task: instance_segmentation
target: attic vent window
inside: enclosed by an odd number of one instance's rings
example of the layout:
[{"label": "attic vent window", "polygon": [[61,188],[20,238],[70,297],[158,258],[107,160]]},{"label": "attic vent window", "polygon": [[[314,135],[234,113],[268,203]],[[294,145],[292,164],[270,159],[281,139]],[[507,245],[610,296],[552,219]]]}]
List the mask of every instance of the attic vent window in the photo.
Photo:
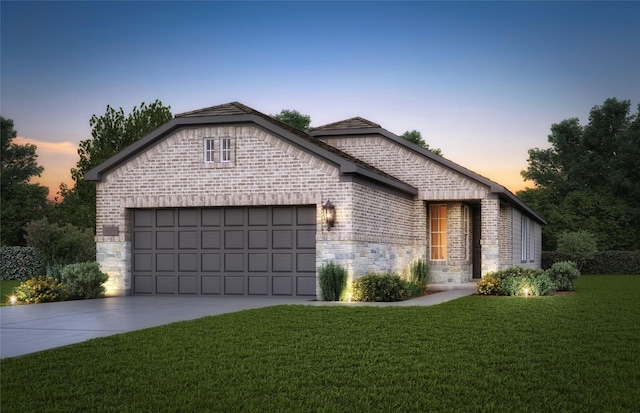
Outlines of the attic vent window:
[{"label": "attic vent window", "polygon": [[220,161],[223,162],[231,162],[231,138],[227,137],[225,137],[220,139]]},{"label": "attic vent window", "polygon": [[214,162],[214,143],[215,139],[213,138],[205,138],[204,141],[204,162],[206,163],[210,163]]}]

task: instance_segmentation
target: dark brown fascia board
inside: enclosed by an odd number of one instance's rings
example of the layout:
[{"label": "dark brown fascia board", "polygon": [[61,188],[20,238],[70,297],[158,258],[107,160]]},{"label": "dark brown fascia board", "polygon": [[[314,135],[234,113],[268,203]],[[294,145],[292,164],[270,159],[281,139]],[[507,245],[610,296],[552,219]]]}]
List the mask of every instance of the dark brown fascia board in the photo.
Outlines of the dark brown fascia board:
[{"label": "dark brown fascia board", "polygon": [[319,157],[332,164],[339,167],[341,175],[354,174],[365,176],[368,181],[378,181],[384,186],[392,188],[400,192],[413,196],[417,195],[417,189],[400,181],[397,181],[368,170],[324,149],[313,143],[299,138],[292,133],[269,122],[265,119],[253,114],[189,117],[174,118],[104,162],[86,173],[84,179],[91,181],[100,181],[103,175],[134,156],[140,151],[146,149],[165,137],[181,128],[202,125],[236,124],[251,123],[262,129],[287,140],[288,142],[309,153]]},{"label": "dark brown fascia board", "polygon": [[505,201],[530,215],[540,223],[546,226],[546,221],[516,196],[503,186],[487,178],[457,164],[405,139],[394,134],[382,128],[362,128],[360,129],[349,129],[322,131],[324,130],[312,131],[309,133],[316,138],[338,136],[349,137],[373,135],[381,135],[443,166],[467,177],[477,182],[490,188],[490,192],[496,194]]}]

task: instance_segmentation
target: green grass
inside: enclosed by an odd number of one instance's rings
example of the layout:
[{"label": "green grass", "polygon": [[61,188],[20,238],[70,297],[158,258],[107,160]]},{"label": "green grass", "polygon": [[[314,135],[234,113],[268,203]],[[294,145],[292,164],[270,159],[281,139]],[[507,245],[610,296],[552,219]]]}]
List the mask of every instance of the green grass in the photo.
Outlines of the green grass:
[{"label": "green grass", "polygon": [[577,295],[533,298],[472,296],[431,307],[341,307],[281,306],[200,319],[95,340],[28,356],[1,360],[1,400],[2,411],[39,412],[103,411],[108,412],[195,412],[206,411],[243,412],[324,411],[357,412],[381,411],[486,412],[504,411],[537,412],[640,412],[640,276],[585,276],[577,281]]},{"label": "green grass", "polygon": [[18,286],[22,281],[20,280],[0,280],[0,305],[9,305],[9,297],[13,294],[14,288]]}]

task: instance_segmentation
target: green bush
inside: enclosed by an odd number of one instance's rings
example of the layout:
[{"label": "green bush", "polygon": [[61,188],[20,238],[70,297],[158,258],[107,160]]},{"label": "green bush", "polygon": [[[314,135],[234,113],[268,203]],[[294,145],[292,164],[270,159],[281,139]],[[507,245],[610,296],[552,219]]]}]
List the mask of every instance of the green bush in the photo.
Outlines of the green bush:
[{"label": "green bush", "polygon": [[545,271],[545,273],[554,283],[557,291],[574,291],[574,280],[580,276],[580,272],[574,262],[568,261],[564,262],[558,262],[553,264],[550,268]]},{"label": "green bush", "polygon": [[105,291],[103,284],[108,279],[108,275],[100,271],[98,262],[87,262],[85,263],[80,263],[67,265],[62,271],[60,275],[61,282],[65,285],[69,299],[88,299],[102,297]]},{"label": "green bush", "polygon": [[[640,274],[640,251],[611,251],[597,251],[591,259],[587,259],[579,271],[583,274]],[[557,262],[566,261],[566,258],[554,251],[543,251],[542,256],[542,268],[547,269]]]},{"label": "green bush", "polygon": [[61,227],[56,223],[49,223],[46,217],[40,220],[31,222],[27,225],[25,238],[28,246],[34,247],[40,254],[47,265],[54,264],[68,264],[92,261],[96,260],[96,246],[92,229],[81,230],[70,224]]},{"label": "green bush", "polygon": [[65,300],[67,294],[65,286],[53,277],[41,276],[34,278],[22,282],[15,290],[18,301],[29,303],[39,303]]},{"label": "green bush", "polygon": [[337,301],[341,300],[346,288],[347,274],[346,270],[341,266],[333,261],[329,261],[321,266],[318,271],[319,275],[319,282],[322,293],[322,297],[324,301]]},{"label": "green bush", "polygon": [[44,264],[42,260],[35,249],[30,247],[11,246],[13,247],[0,247],[0,280],[24,280],[44,274]]},{"label": "green bush", "polygon": [[384,302],[401,301],[410,297],[411,292],[407,281],[397,275],[389,273],[382,274],[374,273],[368,273],[360,277],[353,283],[353,298],[355,301],[378,302]]},{"label": "green bush", "polygon": [[525,287],[528,295],[536,296],[539,295],[546,295],[555,290],[555,283],[541,270],[514,266],[503,270],[493,272],[485,275],[477,284],[477,293],[483,295],[524,295]]}]

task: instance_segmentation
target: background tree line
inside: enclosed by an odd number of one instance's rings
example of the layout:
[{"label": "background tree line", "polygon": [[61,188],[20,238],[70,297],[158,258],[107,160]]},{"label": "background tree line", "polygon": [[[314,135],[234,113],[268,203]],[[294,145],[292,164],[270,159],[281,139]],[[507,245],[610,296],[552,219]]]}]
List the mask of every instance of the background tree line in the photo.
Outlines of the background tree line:
[{"label": "background tree line", "polygon": [[534,148],[529,150],[528,168],[521,173],[524,178],[533,182],[536,186],[515,194],[540,214],[548,223],[543,229],[543,250],[551,251],[556,249],[558,238],[565,232],[586,231],[594,235],[599,250],[640,250],[640,130],[639,105],[636,113],[632,113],[630,101],[611,98],[590,111],[589,122],[583,126],[576,117],[551,125],[551,134],[547,137],[551,147],[546,149]]}]

